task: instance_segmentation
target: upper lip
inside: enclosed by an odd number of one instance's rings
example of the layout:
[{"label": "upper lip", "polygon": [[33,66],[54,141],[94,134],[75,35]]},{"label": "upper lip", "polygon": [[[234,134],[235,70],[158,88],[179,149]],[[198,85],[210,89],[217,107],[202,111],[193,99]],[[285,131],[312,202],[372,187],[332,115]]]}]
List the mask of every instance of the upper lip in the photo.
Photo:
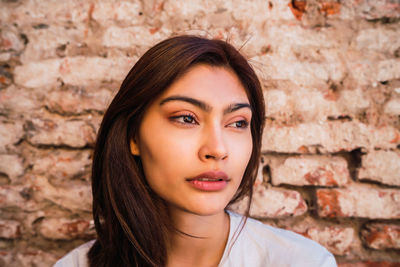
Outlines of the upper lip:
[{"label": "upper lip", "polygon": [[229,180],[227,175],[225,172],[221,171],[209,171],[200,174],[194,177],[189,178],[186,180],[194,180],[202,178],[206,178],[218,180],[221,179],[227,181]]}]

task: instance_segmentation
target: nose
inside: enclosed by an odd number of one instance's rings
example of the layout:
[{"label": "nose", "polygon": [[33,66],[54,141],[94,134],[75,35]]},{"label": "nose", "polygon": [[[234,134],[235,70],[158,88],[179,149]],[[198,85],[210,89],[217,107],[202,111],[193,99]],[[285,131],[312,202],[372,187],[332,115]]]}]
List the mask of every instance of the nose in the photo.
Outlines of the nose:
[{"label": "nose", "polygon": [[202,161],[214,160],[217,161],[224,160],[228,157],[228,153],[227,149],[223,135],[223,132],[220,126],[208,126],[204,131],[203,140],[200,147],[199,152],[199,156]]}]

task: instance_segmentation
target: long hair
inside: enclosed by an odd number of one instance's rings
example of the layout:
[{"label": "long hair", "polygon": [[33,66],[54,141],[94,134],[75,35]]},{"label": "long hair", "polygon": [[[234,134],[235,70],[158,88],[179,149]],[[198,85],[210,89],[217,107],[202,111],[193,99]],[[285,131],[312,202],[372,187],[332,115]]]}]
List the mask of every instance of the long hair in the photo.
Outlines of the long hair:
[{"label": "long hair", "polygon": [[[163,41],[153,47],[144,54],[128,73],[115,97],[106,111],[99,130],[93,156],[92,177],[93,213],[97,235],[97,239],[88,254],[90,266],[165,266],[167,258],[167,233],[171,227],[166,211],[166,203],[151,190],[145,178],[140,158],[131,154],[129,143],[137,134],[145,111],[159,95],[165,91],[172,83],[196,64],[207,64],[231,69],[238,77],[246,91],[253,113],[251,121],[251,130],[253,146],[251,157],[245,171],[240,185],[230,204],[247,195],[251,199],[253,192],[252,187],[255,180],[259,163],[262,133],[264,124],[264,102],[260,83],[254,71],[245,58],[232,46],[224,41],[207,39],[194,36],[177,36]],[[246,215],[248,216],[250,204],[249,201]]]}]

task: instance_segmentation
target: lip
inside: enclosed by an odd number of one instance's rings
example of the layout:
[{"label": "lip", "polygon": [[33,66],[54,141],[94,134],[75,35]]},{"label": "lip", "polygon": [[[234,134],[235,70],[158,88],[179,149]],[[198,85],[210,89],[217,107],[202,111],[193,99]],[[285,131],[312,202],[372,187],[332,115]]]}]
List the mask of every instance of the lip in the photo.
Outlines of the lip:
[{"label": "lip", "polygon": [[[219,191],[223,189],[227,186],[229,179],[226,173],[222,171],[208,171],[210,172],[205,172],[198,175],[197,176],[186,179],[189,183],[193,187],[202,191]],[[205,178],[209,179],[209,181],[205,181],[200,179]]]}]

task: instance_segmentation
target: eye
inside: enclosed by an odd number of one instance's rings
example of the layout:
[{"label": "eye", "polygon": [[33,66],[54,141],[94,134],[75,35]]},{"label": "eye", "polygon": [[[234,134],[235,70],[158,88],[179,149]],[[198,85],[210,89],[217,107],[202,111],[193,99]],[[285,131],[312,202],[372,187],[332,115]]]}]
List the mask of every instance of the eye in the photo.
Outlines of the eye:
[{"label": "eye", "polygon": [[190,114],[184,114],[182,115],[170,117],[171,120],[174,121],[178,123],[185,124],[197,124],[195,117]]},{"label": "eye", "polygon": [[233,127],[237,128],[244,129],[248,128],[249,122],[248,122],[245,120],[239,120],[241,121],[237,121],[231,124],[228,125],[233,125]]}]

